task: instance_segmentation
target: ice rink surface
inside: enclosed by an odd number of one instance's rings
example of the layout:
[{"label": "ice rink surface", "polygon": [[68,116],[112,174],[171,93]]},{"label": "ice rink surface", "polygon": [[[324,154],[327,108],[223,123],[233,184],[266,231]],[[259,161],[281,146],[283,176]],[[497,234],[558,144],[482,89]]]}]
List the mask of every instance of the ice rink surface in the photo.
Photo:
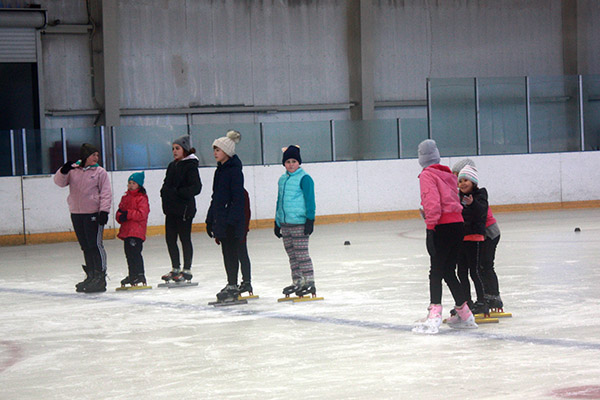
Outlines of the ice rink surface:
[{"label": "ice rink surface", "polygon": [[[289,266],[281,241],[269,229],[250,231],[248,243],[253,269],[253,286],[260,299],[236,307],[216,308],[206,305],[226,283],[220,248],[203,233],[194,233],[194,279],[200,286],[183,289],[157,289],[161,275],[171,269],[163,236],[150,237],[144,245],[146,275],[153,290],[115,292],[127,269],[121,240],[105,240],[110,280],[106,294],[76,294],[74,284],[82,279],[82,254],[76,242],[0,248],[0,399],[476,399],[521,399],[600,398],[600,208],[496,214],[502,234],[495,263],[506,311],[514,316],[472,331],[454,331],[443,325],[439,335],[417,335],[410,331],[414,321],[425,316],[428,303],[428,259],[426,255],[424,222],[415,220],[316,225],[310,244],[318,292],[326,300],[300,304],[278,303],[282,288],[291,282]],[[446,287],[443,300],[445,318],[453,304]]]}]

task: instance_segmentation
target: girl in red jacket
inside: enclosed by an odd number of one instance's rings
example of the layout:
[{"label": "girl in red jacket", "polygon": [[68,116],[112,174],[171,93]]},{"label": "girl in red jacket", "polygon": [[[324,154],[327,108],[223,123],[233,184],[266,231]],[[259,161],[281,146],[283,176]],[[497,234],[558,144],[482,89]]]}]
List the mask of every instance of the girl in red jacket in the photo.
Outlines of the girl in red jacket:
[{"label": "girl in red jacket", "polygon": [[426,224],[426,245],[430,258],[429,286],[430,292],[430,301],[427,318],[421,321],[413,328],[413,332],[433,334],[438,333],[442,320],[442,280],[446,282],[454,299],[456,314],[447,320],[449,326],[453,328],[477,328],[473,315],[468,306],[460,284],[456,275],[456,266],[458,254],[464,234],[464,228],[461,203],[458,194],[457,179],[447,166],[440,165],[440,155],[434,140],[429,139],[420,143],[418,147],[418,159],[423,170],[419,176],[421,197],[421,201]]},{"label": "girl in red jacket", "polygon": [[116,215],[116,220],[122,225],[117,236],[124,241],[124,249],[128,265],[128,276],[121,281],[122,286],[130,285],[136,287],[139,283],[146,287],[146,281],[142,253],[143,243],[146,238],[146,231],[149,212],[149,203],[145,188],[143,186],[145,175],[143,171],[141,172],[133,173],[128,179],[127,191],[120,201],[119,208]]}]

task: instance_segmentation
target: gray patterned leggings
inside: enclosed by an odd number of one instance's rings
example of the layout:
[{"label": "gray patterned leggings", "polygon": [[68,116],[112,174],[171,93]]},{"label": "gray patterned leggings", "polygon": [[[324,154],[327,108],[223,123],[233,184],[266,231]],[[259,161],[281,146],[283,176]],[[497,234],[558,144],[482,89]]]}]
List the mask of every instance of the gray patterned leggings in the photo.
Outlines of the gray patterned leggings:
[{"label": "gray patterned leggings", "polygon": [[292,278],[293,282],[300,278],[305,278],[306,281],[314,281],[314,277],[313,264],[308,251],[309,235],[304,235],[304,224],[281,224],[281,232],[283,239],[284,246],[289,258]]}]

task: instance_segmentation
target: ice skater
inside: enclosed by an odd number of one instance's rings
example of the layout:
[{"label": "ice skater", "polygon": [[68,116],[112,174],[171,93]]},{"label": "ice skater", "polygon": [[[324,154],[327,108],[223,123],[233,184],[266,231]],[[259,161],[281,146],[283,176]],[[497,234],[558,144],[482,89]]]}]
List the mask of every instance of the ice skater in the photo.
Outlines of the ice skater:
[{"label": "ice skater", "polygon": [[278,182],[278,191],[274,229],[274,234],[279,238],[283,238],[283,244],[289,258],[292,281],[292,285],[283,288],[283,294],[287,296],[294,293],[298,296],[303,296],[309,294],[316,297],[316,290],[314,276],[313,264],[308,251],[309,237],[313,232],[316,208],[315,204],[314,181],[300,166],[302,162],[299,147],[295,145],[291,145],[284,149],[282,161],[286,171],[280,178]]},{"label": "ice skater", "polygon": [[205,222],[207,233],[211,238],[217,239],[217,243],[221,246],[227,278],[227,285],[216,295],[219,302],[237,302],[240,292],[237,282],[239,267],[239,251],[246,236],[244,186],[244,179],[241,161],[235,152],[235,146],[241,139],[241,134],[234,130],[229,130],[225,136],[217,139],[213,142],[213,152],[217,165],[213,181],[213,191],[210,205]]},{"label": "ice skater", "polygon": [[80,147],[80,159],[76,162],[68,161],[54,174],[54,182],[60,187],[69,186],[69,195],[67,200],[75,233],[84,255],[85,263],[82,267],[87,277],[76,285],[76,291],[88,293],[102,292],[106,291],[106,254],[103,244],[103,232],[110,212],[112,195],[110,182],[107,171],[98,164],[100,151],[91,144],[85,143]]},{"label": "ice skater", "polygon": [[464,223],[462,215],[462,208],[458,195],[457,179],[447,166],[440,165],[440,154],[434,140],[429,139],[420,143],[418,147],[418,161],[423,169],[419,176],[421,200],[426,226],[426,245],[430,258],[429,284],[430,300],[427,317],[413,327],[413,332],[433,334],[438,333],[442,320],[442,279],[446,282],[454,299],[456,314],[447,320],[449,326],[455,328],[477,328],[476,324],[462,292],[461,286],[456,276],[456,266],[458,254],[464,234]]},{"label": "ice skater", "polygon": [[239,291],[240,295],[247,292],[249,295],[253,295],[253,290],[251,282],[251,263],[248,252],[247,243],[247,234],[249,231],[249,227],[251,216],[251,212],[249,196],[248,192],[244,188],[244,226],[245,224],[244,233],[244,237],[238,242],[238,257],[242,274],[242,281],[239,286]]},{"label": "ice skater", "polygon": [[[488,203],[488,208],[486,220],[485,239],[480,248],[480,275],[483,282],[483,288],[485,301],[490,309],[494,309],[501,312],[503,308],[503,302],[500,296],[499,285],[499,281],[494,267],[496,250],[500,240],[501,234],[499,226],[492,212],[491,208]],[[475,162],[468,157],[454,164],[451,171],[457,176],[461,170],[466,166],[476,167]]]},{"label": "ice skater", "polygon": [[127,188],[127,192],[122,196],[116,216],[117,222],[121,224],[117,237],[124,241],[124,250],[128,266],[128,274],[121,282],[121,287],[139,285],[146,286],[146,281],[143,256],[142,257],[143,243],[146,239],[146,235],[148,216],[150,211],[148,198],[144,185],[145,174],[143,171],[131,174],[128,179]]},{"label": "ice skater", "polygon": [[[193,255],[193,248],[191,238],[192,221],[197,211],[196,207],[195,196],[201,192],[202,186],[198,170],[199,161],[195,154],[196,150],[190,144],[190,136],[183,136],[173,141],[172,148],[173,160],[168,166],[161,190],[162,208],[165,215],[165,238],[172,266],[171,271],[161,277],[167,283],[171,280],[177,283],[192,280],[191,270]],[[179,237],[183,253],[183,270],[181,269],[179,249],[177,243]]]}]

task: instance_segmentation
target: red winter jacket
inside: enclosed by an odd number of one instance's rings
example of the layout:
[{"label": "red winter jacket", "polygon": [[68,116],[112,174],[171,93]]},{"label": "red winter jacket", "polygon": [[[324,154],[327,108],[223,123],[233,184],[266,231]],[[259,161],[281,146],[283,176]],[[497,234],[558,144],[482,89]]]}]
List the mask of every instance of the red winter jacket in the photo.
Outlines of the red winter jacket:
[{"label": "red winter jacket", "polygon": [[[119,210],[127,211],[127,220],[121,224],[121,227],[117,236],[123,240],[129,237],[141,238],[144,242],[146,238],[146,232],[148,217],[150,211],[149,207],[148,196],[144,193],[140,193],[139,189],[134,191],[128,190],[121,200],[119,206]],[[117,211],[116,218],[118,221],[122,211]]]},{"label": "red winter jacket", "polygon": [[452,173],[448,167],[439,164],[435,164],[424,169],[419,176],[421,197],[421,203],[423,207],[427,229],[434,230],[436,225],[463,222],[462,211],[463,208],[460,202],[458,194],[457,178]]}]

